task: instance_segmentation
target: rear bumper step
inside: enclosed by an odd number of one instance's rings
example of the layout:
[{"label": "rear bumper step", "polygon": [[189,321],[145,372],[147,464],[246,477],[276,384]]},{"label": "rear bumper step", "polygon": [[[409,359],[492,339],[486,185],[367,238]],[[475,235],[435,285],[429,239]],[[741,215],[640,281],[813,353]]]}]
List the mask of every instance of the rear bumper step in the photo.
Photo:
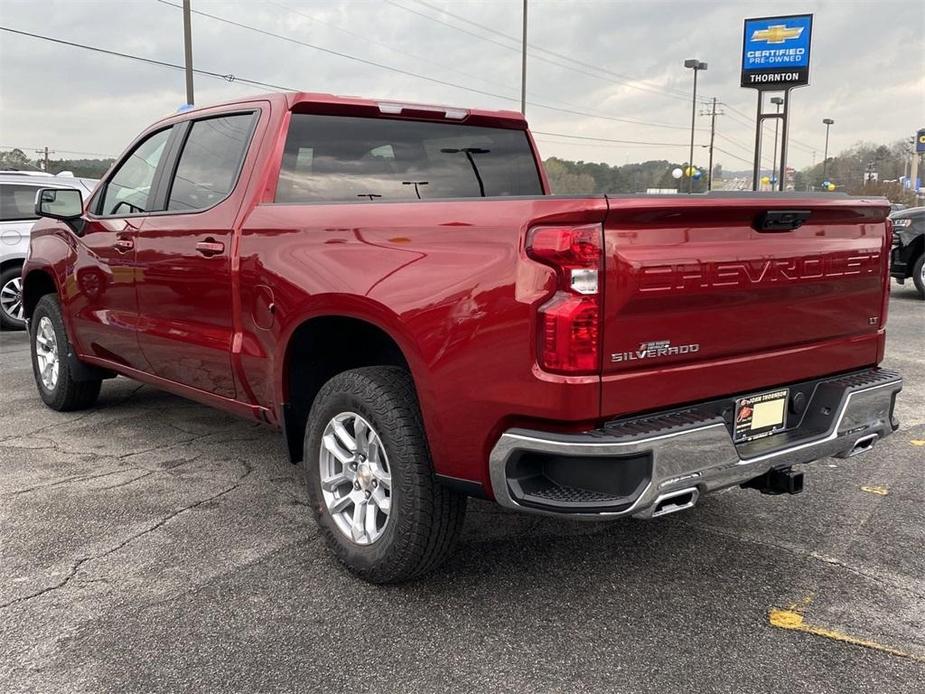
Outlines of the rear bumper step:
[{"label": "rear bumper step", "polygon": [[807,393],[805,408],[797,415],[790,415],[787,431],[744,444],[733,444],[727,398],[671,412],[609,422],[598,430],[577,434],[560,434],[513,428],[502,434],[491,453],[489,463],[492,488],[496,501],[510,509],[578,518],[603,519],[631,515],[648,519],[693,507],[701,495],[735,485],[754,487],[766,493],[798,493],[802,488],[802,474],[790,471],[791,466],[830,456],[849,457],[867,451],[899,426],[893,417],[894,398],[903,386],[898,373],[878,368],[791,386],[791,391]]}]

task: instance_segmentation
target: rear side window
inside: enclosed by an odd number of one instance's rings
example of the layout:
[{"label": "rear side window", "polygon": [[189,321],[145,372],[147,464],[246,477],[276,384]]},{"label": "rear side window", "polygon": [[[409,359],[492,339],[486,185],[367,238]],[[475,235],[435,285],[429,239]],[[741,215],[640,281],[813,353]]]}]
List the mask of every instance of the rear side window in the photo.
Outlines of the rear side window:
[{"label": "rear side window", "polygon": [[40,187],[36,186],[0,184],[0,221],[32,220],[37,218],[34,213],[34,206],[36,194]]},{"label": "rear side window", "polygon": [[106,185],[102,195],[102,201],[98,212],[103,215],[120,215],[139,214],[147,211],[149,198],[151,194],[156,172],[170,136],[171,129],[167,128],[151,135],[139,144],[114,173]]},{"label": "rear side window", "polygon": [[235,185],[249,140],[255,113],[246,113],[195,121],[192,125],[182,150],[170,190],[167,207],[171,211],[192,211],[206,209],[218,203],[228,195]]},{"label": "rear side window", "polygon": [[295,203],[329,201],[367,201],[526,195],[542,195],[538,170],[525,131],[444,123],[406,121],[372,118],[293,114],[285,148],[276,199],[279,203]]}]

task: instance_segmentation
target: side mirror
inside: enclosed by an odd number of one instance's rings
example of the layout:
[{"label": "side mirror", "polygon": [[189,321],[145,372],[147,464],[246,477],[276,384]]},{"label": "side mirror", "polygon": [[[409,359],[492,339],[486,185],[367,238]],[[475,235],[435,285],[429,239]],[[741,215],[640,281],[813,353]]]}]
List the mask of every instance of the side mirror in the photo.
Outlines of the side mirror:
[{"label": "side mirror", "polygon": [[36,216],[54,219],[65,222],[77,235],[81,235],[84,225],[82,196],[79,190],[70,188],[43,188],[37,191],[34,209]]}]

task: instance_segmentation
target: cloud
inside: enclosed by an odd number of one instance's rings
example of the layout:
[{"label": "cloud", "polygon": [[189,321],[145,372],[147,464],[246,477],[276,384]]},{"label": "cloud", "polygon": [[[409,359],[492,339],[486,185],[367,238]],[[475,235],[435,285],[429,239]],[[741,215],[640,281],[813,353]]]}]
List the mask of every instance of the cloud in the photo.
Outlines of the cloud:
[{"label": "cloud", "polygon": [[[682,68],[684,58],[695,57],[710,64],[701,76],[700,94],[727,104],[718,120],[717,160],[728,169],[750,168],[756,93],[737,86],[744,17],[809,12],[815,15],[811,86],[793,91],[791,164],[802,167],[822,157],[823,117],[834,118],[831,149],[837,151],[858,141],[889,142],[911,135],[920,123],[925,94],[925,54],[920,50],[925,8],[919,2],[782,2],[769,11],[765,2],[562,2],[531,0],[529,14],[529,43],[588,65],[565,68],[560,58],[531,48],[528,71],[528,120],[539,131],[668,144],[630,145],[539,137],[543,155],[616,163],[653,159],[686,160],[690,118],[690,71]],[[304,42],[477,91],[470,91],[358,62],[197,15],[193,19],[194,64],[197,68],[307,90],[492,108],[519,108],[521,3],[396,0],[360,2],[221,2],[193,0],[194,9]],[[138,132],[185,101],[183,72],[4,33],[0,39],[0,144],[118,154]],[[153,0],[16,2],[3,3],[0,25],[178,64],[183,62],[181,10]],[[205,104],[257,93],[265,89],[196,75],[196,103]],[[435,6],[511,37],[514,41],[441,13]],[[698,117],[697,143],[707,142],[707,118]],[[623,122],[565,112],[578,111],[643,123]]]}]

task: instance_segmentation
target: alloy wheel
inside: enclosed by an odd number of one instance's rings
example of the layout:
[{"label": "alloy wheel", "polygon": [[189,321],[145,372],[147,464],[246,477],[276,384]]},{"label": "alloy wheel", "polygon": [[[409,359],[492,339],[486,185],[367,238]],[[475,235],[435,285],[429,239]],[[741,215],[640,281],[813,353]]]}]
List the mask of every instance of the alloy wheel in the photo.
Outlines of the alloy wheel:
[{"label": "alloy wheel", "polygon": [[57,384],[59,372],[59,354],[56,336],[53,324],[47,316],[42,316],[35,331],[35,351],[40,377],[43,385],[48,392],[53,391]]},{"label": "alloy wheel", "polygon": [[22,295],[22,279],[16,276],[5,283],[0,289],[0,307],[7,316],[17,321],[22,321],[24,315]]},{"label": "alloy wheel", "polygon": [[339,530],[350,540],[359,545],[370,545],[381,537],[389,521],[392,504],[391,474],[387,455],[382,440],[372,426],[361,415],[351,412],[343,412],[332,418],[324,428],[319,459],[321,489],[327,509]]}]

